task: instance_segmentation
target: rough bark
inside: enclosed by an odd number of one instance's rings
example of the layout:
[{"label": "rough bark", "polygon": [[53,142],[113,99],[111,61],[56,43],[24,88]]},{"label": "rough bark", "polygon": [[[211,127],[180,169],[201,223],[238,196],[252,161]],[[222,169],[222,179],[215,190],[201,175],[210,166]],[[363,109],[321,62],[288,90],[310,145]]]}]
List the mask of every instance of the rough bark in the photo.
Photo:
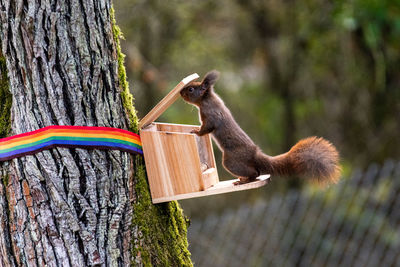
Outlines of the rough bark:
[{"label": "rough bark", "polygon": [[[187,249],[186,226],[179,207],[174,203],[153,207],[150,201],[142,161],[124,152],[77,149],[56,148],[13,160],[1,166],[3,182],[0,186],[0,266],[90,266],[94,265],[123,266],[163,262],[167,264],[191,265]],[[1,0],[0,5],[1,49],[6,59],[12,99],[11,116],[11,134],[17,134],[34,130],[49,125],[74,125],[103,126],[134,129],[136,124],[134,112],[127,89],[117,35],[118,31],[113,22],[110,1],[21,1],[11,1]],[[180,244],[174,248],[171,243],[163,244],[161,250],[154,250],[154,244],[166,240]],[[140,214],[140,207],[147,206],[151,214]],[[137,220],[142,215],[157,217],[146,221]],[[172,227],[175,231],[175,235],[159,232]],[[141,170],[135,176],[134,168]]]}]

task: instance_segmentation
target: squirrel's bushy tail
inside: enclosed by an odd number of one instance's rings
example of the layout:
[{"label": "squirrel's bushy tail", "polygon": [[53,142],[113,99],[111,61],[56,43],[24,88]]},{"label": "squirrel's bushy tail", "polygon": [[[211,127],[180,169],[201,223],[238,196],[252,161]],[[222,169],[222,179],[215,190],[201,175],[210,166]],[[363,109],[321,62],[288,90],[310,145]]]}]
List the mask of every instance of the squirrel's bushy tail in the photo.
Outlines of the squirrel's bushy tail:
[{"label": "squirrel's bushy tail", "polygon": [[339,179],[341,171],[339,164],[339,154],[334,146],[329,142],[322,138],[310,137],[300,141],[291,148],[289,152],[273,157],[264,154],[262,162],[266,168],[265,170],[272,175],[291,175],[299,176],[316,181],[322,184],[327,184],[336,183]]}]

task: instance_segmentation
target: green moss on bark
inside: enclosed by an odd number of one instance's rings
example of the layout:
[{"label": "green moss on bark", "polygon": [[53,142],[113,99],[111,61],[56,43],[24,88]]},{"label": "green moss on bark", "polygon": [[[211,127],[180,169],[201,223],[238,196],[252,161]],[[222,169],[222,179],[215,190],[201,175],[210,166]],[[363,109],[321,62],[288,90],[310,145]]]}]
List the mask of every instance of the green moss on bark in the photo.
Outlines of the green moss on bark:
[{"label": "green moss on bark", "polygon": [[[187,230],[188,220],[183,214],[182,210],[176,201],[156,205],[152,204],[149,188],[147,181],[143,158],[136,155],[135,164],[135,189],[137,200],[134,206],[133,227],[137,227],[136,232],[140,235],[135,239],[140,241],[134,244],[132,253],[133,263],[134,265],[137,259],[141,260],[144,266],[192,266],[187,239]],[[114,10],[111,10],[111,17],[113,25],[114,41],[116,42],[118,57],[118,71],[122,98],[124,107],[128,114],[130,125],[129,127],[131,131],[138,132],[138,119],[133,102],[133,97],[129,90],[124,63],[124,55],[121,51],[120,45],[121,31],[116,24],[114,16]]]},{"label": "green moss on bark", "polygon": [[126,71],[124,64],[125,55],[122,53],[120,45],[120,39],[124,39],[122,33],[119,27],[116,23],[114,13],[113,7],[110,11],[111,13],[112,27],[114,38],[116,45],[118,64],[118,74],[121,91],[121,95],[124,107],[127,112],[129,119],[130,124],[129,127],[130,131],[138,132],[138,119],[136,111],[134,107],[134,99],[132,95],[129,90],[129,84],[127,80]]},{"label": "green moss on bark", "polygon": [[144,248],[140,244],[136,244],[133,253],[137,256],[141,257],[146,266],[192,266],[188,249],[187,234],[187,228],[188,220],[185,218],[179,205],[176,201],[154,205],[152,203],[148,185],[145,179],[145,171],[143,165],[143,161],[137,158],[136,163],[136,192],[138,200],[134,205],[134,224],[139,225],[139,229],[143,235],[143,240],[146,245]]},{"label": "green moss on bark", "polygon": [[[9,82],[7,74],[6,61],[0,50],[0,138],[8,136],[11,128],[11,119],[10,119],[12,99],[11,94],[9,88]],[[6,189],[9,181],[9,176],[7,172],[8,168],[8,164],[1,161],[0,165],[1,179]],[[7,212],[10,211],[6,208]]]},{"label": "green moss on bark", "polygon": [[10,117],[11,103],[12,103],[10,90],[9,89],[9,81],[8,81],[6,65],[5,59],[1,53],[0,51],[0,138],[5,137],[7,136],[10,130],[11,126]]}]

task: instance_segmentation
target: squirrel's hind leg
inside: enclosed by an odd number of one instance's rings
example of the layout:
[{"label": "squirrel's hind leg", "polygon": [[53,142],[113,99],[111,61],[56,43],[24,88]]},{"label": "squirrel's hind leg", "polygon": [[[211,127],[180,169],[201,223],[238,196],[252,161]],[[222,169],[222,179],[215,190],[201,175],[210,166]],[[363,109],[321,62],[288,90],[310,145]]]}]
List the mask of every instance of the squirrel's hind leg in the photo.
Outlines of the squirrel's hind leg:
[{"label": "squirrel's hind leg", "polygon": [[229,156],[224,153],[223,160],[223,165],[227,171],[228,171],[234,176],[239,178],[239,181],[238,181],[234,183],[235,185],[247,183],[255,180],[260,174],[253,164],[244,161],[239,158]]}]

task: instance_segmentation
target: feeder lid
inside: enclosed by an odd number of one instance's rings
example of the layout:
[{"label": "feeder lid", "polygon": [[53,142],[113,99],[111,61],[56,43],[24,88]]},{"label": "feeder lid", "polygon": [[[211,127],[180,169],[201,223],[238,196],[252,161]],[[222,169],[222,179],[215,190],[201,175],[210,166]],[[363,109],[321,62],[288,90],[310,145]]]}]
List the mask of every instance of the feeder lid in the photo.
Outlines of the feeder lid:
[{"label": "feeder lid", "polygon": [[193,81],[200,77],[199,76],[196,72],[186,77],[173,89],[142,119],[139,122],[139,129],[141,129],[147,126],[156,120],[172,103],[174,103],[179,96],[180,91],[188,84]]}]

